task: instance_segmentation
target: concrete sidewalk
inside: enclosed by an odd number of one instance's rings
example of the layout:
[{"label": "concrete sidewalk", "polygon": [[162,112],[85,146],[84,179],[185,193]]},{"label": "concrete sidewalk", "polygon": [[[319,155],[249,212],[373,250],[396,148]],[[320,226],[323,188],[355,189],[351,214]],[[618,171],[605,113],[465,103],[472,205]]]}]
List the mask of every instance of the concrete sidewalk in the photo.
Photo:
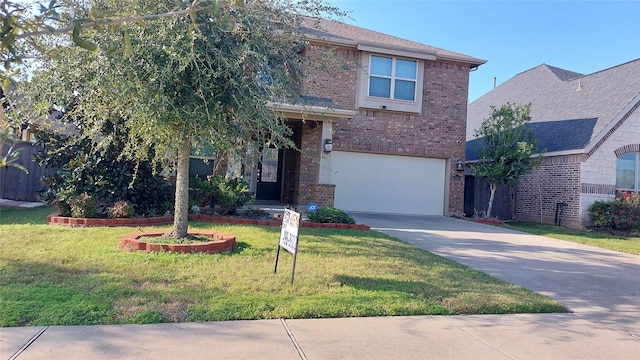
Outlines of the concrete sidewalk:
[{"label": "concrete sidewalk", "polygon": [[312,359],[640,359],[640,257],[465,221],[441,217],[422,217],[356,214],[357,221],[442,256],[447,257],[494,276],[552,297],[573,311],[569,314],[550,314],[386,317],[366,318],[273,320],[140,325],[0,328],[0,358],[6,359]]},{"label": "concrete sidewalk", "polygon": [[41,202],[16,201],[2,198],[0,198],[0,206],[14,207],[19,208],[32,208],[42,206],[46,205],[45,204]]},{"label": "concrete sidewalk", "polygon": [[257,359],[549,359],[637,359],[640,352],[640,339],[591,322],[573,314],[521,315],[429,316],[323,319],[271,320],[141,325],[25,327],[0,329],[0,342],[2,359]]}]

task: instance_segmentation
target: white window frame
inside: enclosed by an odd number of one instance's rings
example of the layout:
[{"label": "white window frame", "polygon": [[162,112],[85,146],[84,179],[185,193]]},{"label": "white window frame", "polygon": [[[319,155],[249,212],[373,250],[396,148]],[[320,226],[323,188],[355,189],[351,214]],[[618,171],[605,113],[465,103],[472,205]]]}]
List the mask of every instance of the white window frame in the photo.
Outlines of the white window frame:
[{"label": "white window frame", "polygon": [[[409,112],[420,114],[422,111],[422,102],[424,65],[424,61],[420,59],[380,53],[362,52],[361,61],[361,71],[359,71],[358,84],[357,106],[360,108],[366,108],[391,111]],[[398,59],[412,61],[416,61],[416,72],[414,100],[403,100],[399,99],[369,96],[370,77],[372,76],[391,79],[391,91],[390,96],[392,97],[394,92],[395,80],[414,80],[412,79],[395,78],[395,64]],[[372,56],[376,56],[392,58],[392,76],[388,77],[370,74],[369,72]]]},{"label": "white window frame", "polygon": [[630,152],[635,155],[634,164],[635,177],[634,178],[634,189],[626,188],[619,188],[617,183],[618,163],[618,159],[623,156],[630,153],[621,154],[616,160],[616,191],[627,191],[636,193],[640,192],[640,152]]}]

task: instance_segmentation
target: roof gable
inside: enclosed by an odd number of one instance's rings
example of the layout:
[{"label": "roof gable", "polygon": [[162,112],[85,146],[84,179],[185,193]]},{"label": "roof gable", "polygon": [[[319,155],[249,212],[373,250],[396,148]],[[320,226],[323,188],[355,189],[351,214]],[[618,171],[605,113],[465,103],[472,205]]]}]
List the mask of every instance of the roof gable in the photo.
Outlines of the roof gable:
[{"label": "roof gable", "polygon": [[469,105],[467,127],[467,140],[472,140],[474,131],[490,113],[490,105],[499,106],[506,103],[531,103],[531,115],[533,123],[579,119],[597,119],[590,141],[599,135],[640,92],[640,58],[623,64],[587,75],[583,75],[543,64],[539,66],[516,75]]},{"label": "roof gable", "polygon": [[559,79],[563,81],[564,81],[584,76],[584,74],[579,73],[547,65],[543,65],[545,66]]},{"label": "roof gable", "polygon": [[468,64],[472,67],[475,67],[485,63],[486,61],[459,53],[412,41],[352,25],[343,23],[333,20],[326,19],[305,17],[303,21],[302,28],[303,32],[311,37],[335,43],[354,46],[363,45],[373,45],[383,48],[405,50],[420,53],[435,55],[437,60],[444,60],[455,61]]}]

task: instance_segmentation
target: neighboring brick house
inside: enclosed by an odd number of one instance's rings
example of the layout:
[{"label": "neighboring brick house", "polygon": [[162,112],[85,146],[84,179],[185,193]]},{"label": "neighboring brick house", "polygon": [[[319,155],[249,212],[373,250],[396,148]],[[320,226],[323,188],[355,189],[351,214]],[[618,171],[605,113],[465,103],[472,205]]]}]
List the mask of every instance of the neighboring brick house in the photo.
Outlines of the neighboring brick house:
[{"label": "neighboring brick house", "polygon": [[524,177],[516,189],[514,214],[516,219],[554,223],[557,203],[567,203],[563,224],[573,227],[589,226],[587,209],[595,201],[613,198],[618,191],[640,191],[640,81],[640,58],[605,70],[585,75],[546,65],[542,65],[516,75],[469,105],[467,136],[467,160],[472,161],[478,158],[474,150],[474,132],[488,115],[491,105],[500,106],[505,103],[531,103],[531,126],[542,150],[546,148],[542,165],[534,172]]},{"label": "neighboring brick house", "polygon": [[319,20],[321,31],[311,27],[305,28],[310,45],[304,51],[304,56],[310,59],[324,58],[323,66],[308,66],[301,87],[305,104],[274,104],[286,118],[293,131],[292,138],[301,151],[272,149],[267,159],[245,173],[259,199],[271,199],[302,206],[312,202],[322,206],[334,206],[346,211],[361,211],[385,213],[444,215],[462,212],[465,177],[456,168],[456,160],[464,160],[469,71],[483,64],[483,60],[330,20]]}]

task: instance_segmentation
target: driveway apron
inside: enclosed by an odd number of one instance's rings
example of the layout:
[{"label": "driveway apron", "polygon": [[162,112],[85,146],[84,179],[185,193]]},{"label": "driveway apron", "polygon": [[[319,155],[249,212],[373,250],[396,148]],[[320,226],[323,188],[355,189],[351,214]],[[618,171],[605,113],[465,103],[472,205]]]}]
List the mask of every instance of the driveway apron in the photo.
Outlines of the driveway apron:
[{"label": "driveway apron", "polygon": [[370,225],[372,229],[385,233],[433,253],[453,260],[506,281],[529,289],[553,298],[580,317],[640,338],[640,257],[594,247],[467,221],[451,218],[432,216],[412,216],[358,213],[353,215],[357,222]]}]

